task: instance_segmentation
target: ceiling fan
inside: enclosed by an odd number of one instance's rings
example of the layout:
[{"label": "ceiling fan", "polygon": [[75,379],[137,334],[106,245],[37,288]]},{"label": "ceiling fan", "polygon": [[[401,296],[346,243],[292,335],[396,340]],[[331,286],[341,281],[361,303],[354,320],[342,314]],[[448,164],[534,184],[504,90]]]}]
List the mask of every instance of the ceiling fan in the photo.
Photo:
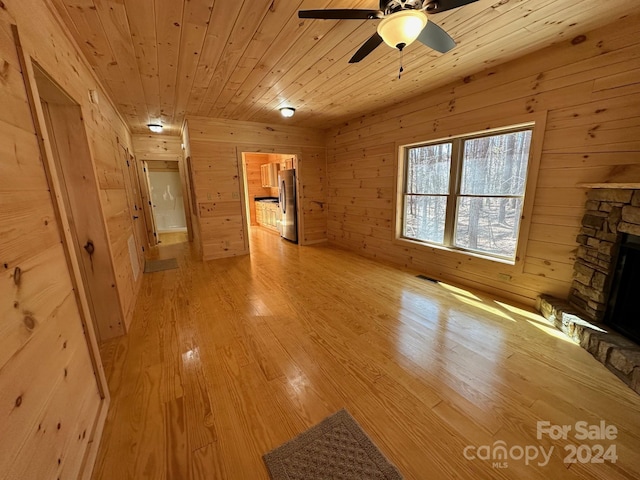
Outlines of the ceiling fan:
[{"label": "ceiling fan", "polygon": [[377,31],[365,42],[349,61],[349,63],[356,63],[361,61],[383,42],[401,51],[416,40],[441,53],[445,53],[455,47],[456,43],[442,28],[428,20],[428,15],[435,14],[460,7],[478,1],[476,0],[380,0],[380,10],[348,9],[303,10],[298,11],[299,18],[308,19],[355,20],[381,20],[377,27]]}]

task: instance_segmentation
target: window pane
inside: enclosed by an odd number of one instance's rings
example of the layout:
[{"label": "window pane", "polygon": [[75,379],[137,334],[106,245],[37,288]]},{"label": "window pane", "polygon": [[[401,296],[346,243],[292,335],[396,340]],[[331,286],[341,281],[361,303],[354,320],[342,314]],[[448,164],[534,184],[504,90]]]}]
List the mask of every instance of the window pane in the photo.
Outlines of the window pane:
[{"label": "window pane", "polygon": [[451,159],[451,143],[440,144],[420,147],[410,148],[408,152],[406,193],[411,194],[449,194],[449,179]]},{"label": "window pane", "polygon": [[405,195],[404,215],[403,236],[414,239],[442,244],[444,240],[444,232],[447,197],[441,196],[425,196]]},{"label": "window pane", "polygon": [[516,247],[523,200],[518,198],[460,197],[458,203],[456,223],[455,246],[462,248],[479,251],[514,259]]},{"label": "window pane", "polygon": [[531,130],[517,132],[465,140],[461,191],[463,195],[524,195],[531,135]]}]

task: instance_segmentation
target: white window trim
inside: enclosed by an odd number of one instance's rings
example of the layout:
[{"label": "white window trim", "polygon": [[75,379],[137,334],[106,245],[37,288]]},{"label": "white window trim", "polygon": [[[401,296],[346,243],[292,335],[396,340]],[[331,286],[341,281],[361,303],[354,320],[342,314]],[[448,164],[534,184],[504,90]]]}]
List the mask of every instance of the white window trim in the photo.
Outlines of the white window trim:
[{"label": "white window trim", "polygon": [[[547,111],[542,111],[527,115],[502,118],[484,128],[480,128],[476,125],[467,125],[461,124],[454,127],[445,135],[440,132],[433,132],[416,141],[410,143],[396,142],[396,180],[395,184],[394,233],[393,242],[404,247],[410,247],[422,252],[450,254],[456,258],[465,257],[472,262],[476,260],[515,266],[515,272],[522,272],[524,268],[524,261],[529,235],[533,208],[546,125]],[[413,147],[433,143],[448,141],[455,137],[485,136],[494,133],[519,128],[532,127],[532,133],[527,176],[520,227],[514,260],[456,248],[409,239],[402,236],[405,166],[406,149]]]}]

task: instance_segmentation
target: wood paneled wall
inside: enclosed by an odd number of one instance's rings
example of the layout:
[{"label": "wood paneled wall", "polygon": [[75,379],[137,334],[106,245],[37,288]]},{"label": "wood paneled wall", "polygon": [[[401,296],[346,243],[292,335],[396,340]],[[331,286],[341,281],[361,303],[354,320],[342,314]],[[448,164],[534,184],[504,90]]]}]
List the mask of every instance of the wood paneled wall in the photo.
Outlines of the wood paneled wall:
[{"label": "wood paneled wall", "polygon": [[[103,214],[106,220],[111,246],[118,290],[122,307],[125,327],[119,334],[123,334],[130,323],[137,296],[142,280],[142,274],[135,279],[129,251],[130,238],[136,238],[133,224],[134,208],[127,193],[132,191],[131,179],[126,170],[128,157],[131,147],[128,132],[117,116],[112,117],[103,117],[99,125],[94,126],[86,125],[99,184]],[[122,125],[123,129],[117,136],[111,126],[118,127]],[[138,270],[142,271],[143,257],[139,256]],[[87,117],[86,112],[84,116],[85,122]]]},{"label": "wood paneled wall", "polygon": [[171,160],[176,161],[182,159],[183,155],[182,146],[182,140],[180,136],[173,136],[154,134],[149,134],[145,135],[133,135],[132,139],[135,153],[139,160]]},{"label": "wood paneled wall", "polygon": [[327,241],[327,203],[326,148],[303,147],[302,161],[298,161],[298,187],[300,191],[300,203],[298,207],[301,212],[300,240],[303,245],[308,245]]},{"label": "wood paneled wall", "polygon": [[[59,86],[77,103],[81,106],[91,152],[91,160],[97,176],[101,203],[108,230],[118,292],[122,311],[122,324],[116,334],[123,334],[131,318],[142,275],[135,280],[129,252],[129,238],[135,237],[133,221],[133,208],[127,197],[127,190],[130,179],[126,171],[126,150],[131,151],[132,144],[129,130],[99,83],[89,65],[68,32],[62,26],[62,22],[53,8],[37,0],[5,1],[5,11],[14,18],[24,39],[26,51]],[[99,104],[90,103],[89,90],[96,90]],[[22,111],[25,105],[11,105],[8,110]],[[140,262],[138,269],[142,269],[142,256],[138,255]]]},{"label": "wood paneled wall", "polygon": [[[614,24],[576,37],[522,58],[468,77],[392,108],[359,118],[328,132],[329,241],[366,255],[422,271],[436,278],[489,291],[499,296],[530,304],[542,292],[566,298],[571,283],[577,236],[585,202],[585,189],[580,187],[581,182],[597,183],[607,176],[613,167],[640,163],[640,40],[637,29],[640,19],[636,16],[621,19]],[[514,267],[442,250],[406,247],[393,242],[394,184],[396,180],[397,146],[430,138],[445,137],[453,130],[468,126],[469,131],[478,131],[505,118],[518,117],[548,110],[541,162],[525,259]],[[411,81],[409,73],[401,81]]]},{"label": "wood paneled wall", "polygon": [[[201,230],[201,239],[204,260],[248,253],[248,239],[245,230],[244,188],[241,181],[242,170],[239,161],[242,152],[270,153],[287,153],[296,154],[298,161],[298,185],[309,185],[308,194],[304,197],[299,215],[299,236],[301,245],[306,243],[306,220],[315,230],[308,237],[314,241],[319,241],[320,232],[324,230],[325,177],[319,174],[325,162],[325,137],[322,131],[281,125],[213,119],[201,117],[189,117],[187,121],[194,178],[195,191]],[[304,205],[317,205],[313,208],[308,208]],[[311,172],[307,178],[305,171]],[[304,167],[307,161],[310,167]]]},{"label": "wood paneled wall", "polygon": [[[129,131],[104,93],[78,48],[61,26],[60,19],[39,0],[6,0],[0,3],[0,194],[0,373],[0,469],[4,478],[73,478],[90,476],[108,404],[108,396],[101,397],[104,376],[99,358],[94,365],[91,358],[97,350],[82,286],[73,283],[80,278],[77,260],[66,253],[64,245],[71,245],[67,217],[57,215],[56,208],[63,204],[59,196],[53,198],[35,127],[25,85],[11,27],[17,25],[27,61],[24,72],[29,72],[31,88],[35,83],[30,58],[34,60],[80,105],[90,147],[89,158],[83,156],[77,160],[91,162],[97,177],[102,210],[94,213],[106,219],[121,305],[122,327],[131,313],[139,282],[134,282],[127,241],[134,233],[125,189],[127,178],[123,173],[121,147],[130,148]],[[88,90],[97,90],[100,100],[98,105],[89,103]]]},{"label": "wood paneled wall", "polygon": [[243,185],[239,180],[241,176],[241,168],[234,144],[222,143],[215,143],[199,140],[192,134],[191,145],[193,178],[199,218],[203,257],[205,260],[248,254],[248,239],[244,225],[245,205],[243,197]]},{"label": "wood paneled wall", "polygon": [[[91,160],[97,176],[101,203],[108,230],[118,292],[122,311],[122,322],[115,334],[123,334],[132,316],[132,312],[142,276],[135,279],[129,253],[129,238],[135,235],[132,221],[133,211],[127,196],[127,184],[130,180],[126,170],[126,150],[131,150],[131,140],[129,130],[94,75],[90,67],[67,31],[62,27],[62,23],[54,9],[36,0],[4,2],[4,11],[8,13],[18,25],[28,53],[57,84],[77,103],[81,106],[91,152]],[[25,107],[15,96],[6,109],[13,111],[12,115],[20,117]],[[90,103],[88,90],[96,90],[99,104]]]}]

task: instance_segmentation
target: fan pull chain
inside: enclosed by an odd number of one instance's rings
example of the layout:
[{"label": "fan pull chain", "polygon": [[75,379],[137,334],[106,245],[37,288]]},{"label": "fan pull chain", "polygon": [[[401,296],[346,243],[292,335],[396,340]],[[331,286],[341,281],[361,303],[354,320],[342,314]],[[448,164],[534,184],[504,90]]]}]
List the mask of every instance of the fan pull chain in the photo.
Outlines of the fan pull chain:
[{"label": "fan pull chain", "polygon": [[403,50],[400,50],[400,59],[399,72],[398,79],[401,79],[402,74],[404,70],[403,65]]}]

